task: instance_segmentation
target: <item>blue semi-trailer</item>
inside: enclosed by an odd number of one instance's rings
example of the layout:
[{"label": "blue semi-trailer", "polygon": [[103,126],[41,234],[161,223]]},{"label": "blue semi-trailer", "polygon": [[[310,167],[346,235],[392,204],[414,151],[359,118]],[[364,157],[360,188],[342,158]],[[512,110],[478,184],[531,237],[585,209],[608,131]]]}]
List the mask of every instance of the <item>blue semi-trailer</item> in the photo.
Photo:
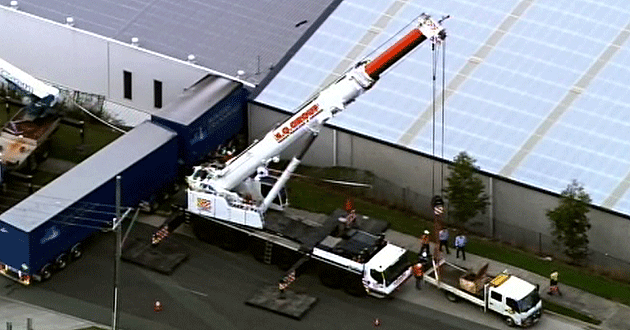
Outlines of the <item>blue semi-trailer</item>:
[{"label": "blue semi-trailer", "polygon": [[104,228],[111,228],[115,209],[115,186],[116,176],[121,175],[121,206],[134,208],[145,202],[154,200],[175,185],[182,168],[200,159],[231,138],[242,129],[244,112],[248,93],[241,84],[221,77],[208,75],[196,83],[149,121],[144,122],[13,207],[0,215],[0,273],[27,285],[34,280],[45,280],[51,277],[55,271],[65,268],[69,261],[81,256],[81,244],[86,238]]},{"label": "blue semi-trailer", "polygon": [[115,184],[116,176],[121,175],[121,205],[135,207],[143,199],[147,198],[153,191],[174,183],[177,166],[177,142],[175,133],[150,122],[144,122],[103,149],[35,193],[0,215],[0,272],[25,284],[29,284],[32,279],[43,280],[50,278],[54,270],[65,268],[68,261],[81,255],[80,243],[89,236],[100,229],[110,227],[115,213]]}]

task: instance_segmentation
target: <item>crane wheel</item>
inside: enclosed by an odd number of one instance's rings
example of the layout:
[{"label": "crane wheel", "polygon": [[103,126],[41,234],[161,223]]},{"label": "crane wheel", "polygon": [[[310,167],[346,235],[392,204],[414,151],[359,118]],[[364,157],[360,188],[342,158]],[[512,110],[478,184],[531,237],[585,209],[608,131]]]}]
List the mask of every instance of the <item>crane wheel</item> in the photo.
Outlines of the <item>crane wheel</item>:
[{"label": "crane wheel", "polygon": [[339,271],[330,269],[328,270],[322,270],[319,275],[321,283],[325,286],[331,288],[335,289],[339,289],[341,287],[342,283],[342,275]]}]

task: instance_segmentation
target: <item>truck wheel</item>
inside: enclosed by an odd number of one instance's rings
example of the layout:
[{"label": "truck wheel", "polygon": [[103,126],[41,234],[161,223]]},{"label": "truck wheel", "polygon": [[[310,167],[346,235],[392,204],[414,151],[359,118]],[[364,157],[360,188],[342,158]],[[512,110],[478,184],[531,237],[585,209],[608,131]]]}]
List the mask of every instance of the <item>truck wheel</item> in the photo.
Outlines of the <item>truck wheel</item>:
[{"label": "truck wheel", "polygon": [[37,159],[39,163],[41,163],[46,160],[49,156],[50,154],[50,150],[51,140],[48,140],[40,147],[42,151],[37,154]]},{"label": "truck wheel", "polygon": [[229,229],[223,229],[218,232],[219,242],[219,247],[227,251],[234,252],[242,251],[247,248],[246,242],[248,238],[245,234],[238,232],[233,232]]},{"label": "truck wheel", "polygon": [[216,229],[209,221],[205,221],[197,218],[192,218],[192,227],[194,235],[200,240],[206,243],[211,244],[215,244],[218,236],[214,230]]},{"label": "truck wheel", "polygon": [[56,268],[60,270],[66,268],[68,264],[69,259],[68,254],[64,253],[63,253],[56,258],[55,263]]},{"label": "truck wheel", "polygon": [[155,200],[153,200],[149,205],[149,214],[154,214],[157,210],[159,207],[159,203]]},{"label": "truck wheel", "polygon": [[32,173],[36,171],[38,166],[37,160],[35,155],[32,155],[27,158],[27,164],[26,170],[29,172],[27,173]]},{"label": "truck wheel", "polygon": [[284,271],[288,271],[301,257],[298,253],[283,247],[277,247],[275,254],[272,258],[279,268]]},{"label": "truck wheel", "polygon": [[445,295],[447,299],[451,302],[455,303],[459,302],[459,297],[452,293],[448,291],[445,291]]},{"label": "truck wheel", "polygon": [[341,275],[338,271],[322,270],[319,275],[321,283],[325,286],[331,288],[336,289],[340,288],[342,284],[341,281]]},{"label": "truck wheel", "polygon": [[367,295],[367,292],[361,281],[361,278],[354,276],[349,276],[344,282],[344,291],[348,294],[352,296],[359,297],[363,297]]},{"label": "truck wheel", "polygon": [[50,279],[52,276],[52,264],[49,263],[45,265],[42,268],[39,273],[42,281],[46,281]]},{"label": "truck wheel", "polygon": [[504,320],[505,324],[510,327],[514,327],[515,325],[515,324],[514,320],[510,317],[505,317]]},{"label": "truck wheel", "polygon": [[81,257],[82,255],[82,247],[81,243],[77,243],[71,248],[70,252],[71,258],[75,260]]}]

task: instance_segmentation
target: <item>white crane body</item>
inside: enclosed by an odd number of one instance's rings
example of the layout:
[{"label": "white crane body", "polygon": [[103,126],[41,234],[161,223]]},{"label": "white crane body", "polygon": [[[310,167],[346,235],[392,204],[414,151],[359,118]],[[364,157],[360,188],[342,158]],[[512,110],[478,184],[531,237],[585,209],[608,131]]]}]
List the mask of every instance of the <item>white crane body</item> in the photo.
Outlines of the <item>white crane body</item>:
[{"label": "white crane body", "polygon": [[[383,237],[388,223],[364,216],[360,217],[353,212],[341,214],[334,213],[324,221],[318,224],[288,215],[292,210],[283,210],[287,203],[284,186],[317,136],[323,125],[376,83],[380,75],[426,39],[436,43],[442,41],[446,35],[439,23],[423,13],[416,27],[395,44],[373,60],[358,63],[346,73],[302,105],[295,114],[268,133],[237,156],[224,164],[214,164],[195,167],[193,174],[187,177],[187,206],[185,211],[193,226],[193,230],[201,240],[216,238],[225,246],[242,243],[251,238],[255,248],[250,248],[260,254],[261,259],[271,263],[273,249],[289,250],[293,253],[302,255],[279,285],[280,291],[294,279],[296,272],[306,260],[315,260],[321,264],[320,278],[325,285],[333,286],[337,283],[353,294],[366,294],[381,297],[389,296],[412,275],[408,262],[409,252],[405,249],[389,243]],[[269,176],[267,166],[272,161],[276,161],[282,152],[299,141],[303,142],[301,149],[291,160],[279,178]],[[267,212],[269,208],[285,212]]]},{"label": "white crane body", "polygon": [[[192,176],[187,177],[189,201],[188,208],[191,212],[218,218],[228,221],[261,228],[264,226],[263,215],[268,208],[282,209],[284,204],[281,198],[277,198],[290,175],[301,161],[301,157],[294,157],[280,180],[275,180],[274,186],[267,195],[262,194],[260,181],[261,175],[254,177],[257,171],[266,172],[266,168],[270,161],[278,159],[281,152],[303,137],[309,135],[316,136],[323,125],[358,97],[373,86],[381,74],[427,38],[437,43],[445,38],[445,33],[440,24],[424,13],[415,28],[399,41],[374,60],[361,62],[300,107],[296,113],[276,128],[266,134],[262,140],[256,142],[236,157],[227,162],[224,166],[196,166]],[[303,149],[301,156],[307,151]],[[274,199],[279,203],[272,203]],[[310,146],[311,140],[306,147]]]}]

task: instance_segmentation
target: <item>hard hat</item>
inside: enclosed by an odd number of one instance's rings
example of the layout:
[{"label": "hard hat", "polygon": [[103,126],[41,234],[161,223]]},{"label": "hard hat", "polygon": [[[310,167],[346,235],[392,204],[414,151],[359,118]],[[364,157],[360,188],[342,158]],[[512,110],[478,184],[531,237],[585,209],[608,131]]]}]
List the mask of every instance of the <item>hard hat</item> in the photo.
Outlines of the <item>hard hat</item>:
[{"label": "hard hat", "polygon": [[429,234],[430,233],[427,229],[426,231],[425,229],[424,234]]}]

